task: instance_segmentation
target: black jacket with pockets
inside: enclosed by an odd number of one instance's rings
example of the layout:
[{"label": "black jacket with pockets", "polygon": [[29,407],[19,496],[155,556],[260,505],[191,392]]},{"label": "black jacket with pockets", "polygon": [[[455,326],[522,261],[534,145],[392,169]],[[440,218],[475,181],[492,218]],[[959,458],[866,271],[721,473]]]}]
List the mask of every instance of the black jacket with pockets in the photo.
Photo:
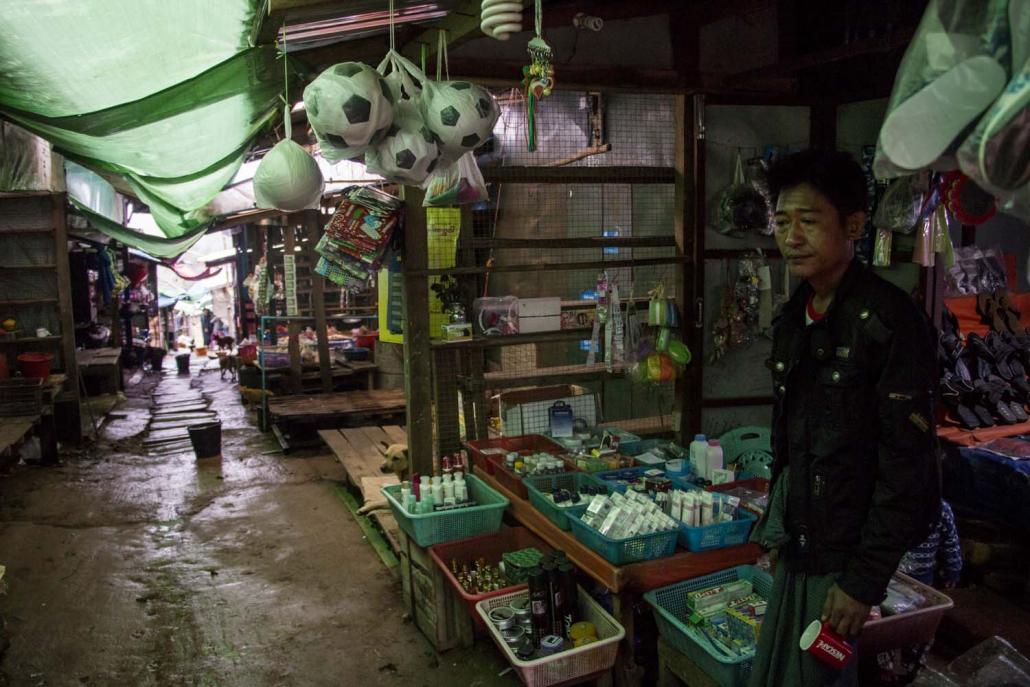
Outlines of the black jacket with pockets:
[{"label": "black jacket with pockets", "polygon": [[773,354],[767,364],[772,372],[775,400],[772,433],[774,482],[789,464],[787,523],[791,541],[781,555],[787,568],[813,574],[842,573],[837,585],[850,596],[869,605],[879,604],[903,554],[927,538],[940,514],[940,469],[933,404],[937,378],[933,329],[922,310],[904,293],[856,261],[849,267],[824,318],[806,327],[805,308],[813,290],[804,282],[775,320]]}]

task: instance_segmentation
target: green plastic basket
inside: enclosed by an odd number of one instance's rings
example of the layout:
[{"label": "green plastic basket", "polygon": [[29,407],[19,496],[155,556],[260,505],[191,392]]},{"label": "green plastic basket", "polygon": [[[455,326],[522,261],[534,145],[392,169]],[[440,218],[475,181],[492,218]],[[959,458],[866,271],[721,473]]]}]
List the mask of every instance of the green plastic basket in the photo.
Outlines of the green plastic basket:
[{"label": "green plastic basket", "polygon": [[713,586],[726,584],[740,580],[751,581],[755,593],[767,600],[771,596],[772,580],[770,575],[755,566],[739,566],[650,591],[644,594],[644,600],[652,607],[660,635],[674,648],[684,654],[721,687],[742,687],[748,683],[754,655],[730,658],[717,651],[703,635],[686,622],[691,613],[687,603],[687,593]]},{"label": "green plastic basket", "polygon": [[673,554],[675,550],[679,534],[678,528],[670,531],[658,532],[617,540],[606,537],[576,517],[567,518],[576,539],[596,552],[615,565],[622,565],[661,558]]},{"label": "green plastic basket", "polygon": [[477,535],[493,533],[500,529],[504,511],[509,504],[509,500],[472,475],[466,475],[465,480],[469,489],[470,498],[478,505],[460,509],[422,514],[409,514],[399,503],[401,485],[389,485],[381,488],[381,492],[387,500],[401,529],[422,548],[436,544],[463,539]]},{"label": "green plastic basket", "polygon": [[554,504],[547,494],[558,489],[565,489],[579,491],[584,484],[589,484],[595,486],[606,486],[592,475],[581,472],[568,472],[564,474],[532,476],[526,477],[522,480],[526,486],[530,503],[553,523],[563,530],[569,530],[568,517],[579,518],[585,512],[588,505],[587,500],[576,506],[561,507]]}]

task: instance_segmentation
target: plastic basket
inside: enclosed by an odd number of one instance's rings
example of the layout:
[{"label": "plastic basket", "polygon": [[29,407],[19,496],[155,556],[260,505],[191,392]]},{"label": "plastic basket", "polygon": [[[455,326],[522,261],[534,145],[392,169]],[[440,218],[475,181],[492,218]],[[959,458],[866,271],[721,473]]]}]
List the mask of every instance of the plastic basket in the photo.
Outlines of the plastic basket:
[{"label": "plastic basket", "polygon": [[620,442],[619,451],[625,455],[636,456],[644,453],[654,448],[660,447],[670,443],[668,439],[651,438],[649,439],[641,439],[637,441],[626,444]]},{"label": "plastic basket", "polygon": [[493,608],[509,605],[517,599],[528,599],[528,591],[521,591],[492,598],[477,603],[476,610],[486,625],[490,636],[527,687],[544,687],[569,682],[611,670],[616,660],[619,644],[626,634],[624,628],[581,588],[578,588],[578,614],[576,620],[588,621],[593,624],[597,632],[598,641],[541,658],[526,660],[519,659],[507,645],[496,628],[488,619],[488,614]]},{"label": "plastic basket", "polygon": [[738,566],[732,568],[650,591],[644,594],[644,600],[652,607],[659,633],[673,648],[684,654],[721,687],[739,687],[746,684],[751,671],[753,655],[733,658],[727,657],[712,647],[704,635],[688,625],[686,620],[691,613],[687,603],[687,593],[705,588],[729,583],[739,580],[751,581],[755,593],[767,600],[771,594],[772,577],[755,566]]},{"label": "plastic basket", "polygon": [[602,472],[612,470],[610,460],[584,455],[579,455],[569,458],[569,462],[573,469],[585,472],[592,473]]},{"label": "plastic basket", "polygon": [[494,532],[500,528],[504,511],[509,504],[508,499],[489,487],[473,475],[465,476],[471,498],[477,505],[459,509],[422,514],[409,514],[399,503],[400,485],[382,486],[381,491],[389,503],[398,524],[405,533],[421,547],[427,547],[436,544]]},{"label": "plastic basket", "polygon": [[653,533],[617,540],[607,537],[591,527],[578,518],[567,518],[576,539],[596,552],[614,565],[622,565],[661,558],[672,554],[675,550],[679,533],[678,529]]},{"label": "plastic basket", "polygon": [[20,416],[37,415],[41,412],[42,400],[42,378],[14,378],[0,380],[0,416]]},{"label": "plastic basket", "polygon": [[[512,451],[522,454],[529,454],[544,451],[557,455],[568,453],[564,447],[545,436],[538,434],[511,436],[477,440],[464,441],[463,445],[469,451],[474,467],[491,475],[495,474],[493,464],[486,459],[495,450],[501,451],[495,455],[503,455]],[[522,494],[522,498],[526,498],[526,494]]]},{"label": "plastic basket", "polygon": [[[632,481],[636,481],[644,475],[644,473],[655,468],[640,466],[600,472],[595,473],[595,477],[600,480],[609,485],[613,491],[617,491],[624,494],[628,488],[628,482]],[[628,479],[632,476],[633,480]]]},{"label": "plastic basket", "polygon": [[[493,465],[493,470],[492,474],[498,483],[513,494],[523,499],[528,499],[528,491],[524,482],[525,478],[517,474],[508,468],[506,464],[503,456],[490,455],[487,460]],[[563,460],[563,468],[566,472],[570,472],[574,470],[569,461]]]},{"label": "plastic basket", "polygon": [[559,489],[579,490],[585,484],[605,486],[591,474],[580,472],[568,472],[560,475],[546,475],[526,477],[524,483],[527,489],[530,503],[553,523],[563,530],[569,530],[569,517],[578,518],[587,510],[588,502],[584,501],[580,505],[564,507],[556,506],[546,493]]},{"label": "plastic basket", "polygon": [[770,484],[769,480],[758,477],[746,479],[715,485],[707,485],[704,490],[715,492],[726,492],[739,487],[757,491],[770,492]]},{"label": "plastic basket", "polygon": [[755,515],[742,508],[738,507],[734,520],[700,527],[691,527],[681,523],[679,530],[679,542],[682,547],[692,552],[707,551],[746,543],[753,525],[757,519]]},{"label": "plastic basket", "polygon": [[925,606],[913,611],[866,622],[858,641],[860,654],[870,655],[893,649],[930,643],[935,635],[939,624],[945,613],[954,606],[953,600],[937,590],[897,571],[893,578],[919,591],[928,602]]},{"label": "plastic basket", "polygon": [[456,593],[466,604],[477,632],[482,633],[486,632],[486,625],[476,611],[476,604],[484,600],[511,593],[528,588],[526,583],[509,586],[499,590],[477,594],[469,594],[454,576],[449,566],[451,560],[467,561],[482,558],[490,565],[495,565],[501,560],[504,553],[529,548],[535,548],[545,554],[551,552],[552,548],[524,527],[503,528],[495,533],[432,546],[429,550],[431,556]]}]

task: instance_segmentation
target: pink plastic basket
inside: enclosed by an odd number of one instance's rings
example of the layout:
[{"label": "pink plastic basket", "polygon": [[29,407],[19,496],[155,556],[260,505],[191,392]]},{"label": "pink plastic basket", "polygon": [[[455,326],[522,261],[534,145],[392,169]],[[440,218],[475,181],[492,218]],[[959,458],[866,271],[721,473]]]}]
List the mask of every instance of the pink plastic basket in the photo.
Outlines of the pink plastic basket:
[{"label": "pink plastic basket", "polygon": [[926,606],[913,611],[866,622],[858,641],[860,653],[868,655],[902,647],[926,644],[934,638],[940,622],[946,612],[954,606],[953,600],[940,592],[900,572],[895,572],[894,578],[908,586],[915,588],[926,600]]},{"label": "pink plastic basket", "polygon": [[528,599],[528,591],[525,590],[481,601],[476,606],[477,611],[487,626],[490,636],[527,687],[547,687],[609,671],[614,666],[618,651],[619,643],[625,636],[625,629],[581,588],[578,588],[579,613],[576,619],[592,622],[597,632],[598,641],[541,658],[525,661],[518,658],[504,641],[498,629],[489,621],[488,614],[493,608],[510,605],[515,599]]}]

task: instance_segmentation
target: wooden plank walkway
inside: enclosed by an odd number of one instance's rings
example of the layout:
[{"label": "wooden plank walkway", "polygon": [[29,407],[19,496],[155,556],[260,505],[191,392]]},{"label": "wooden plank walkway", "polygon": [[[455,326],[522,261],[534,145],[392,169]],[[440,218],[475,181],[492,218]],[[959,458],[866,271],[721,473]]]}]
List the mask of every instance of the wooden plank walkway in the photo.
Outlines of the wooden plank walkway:
[{"label": "wooden plank walkway", "polygon": [[382,472],[383,457],[388,446],[403,440],[405,430],[393,424],[381,427],[373,426],[321,430],[317,433],[332,451],[347,473],[348,479],[361,493],[364,501],[379,499],[378,489],[385,484],[397,483],[396,475]]}]

